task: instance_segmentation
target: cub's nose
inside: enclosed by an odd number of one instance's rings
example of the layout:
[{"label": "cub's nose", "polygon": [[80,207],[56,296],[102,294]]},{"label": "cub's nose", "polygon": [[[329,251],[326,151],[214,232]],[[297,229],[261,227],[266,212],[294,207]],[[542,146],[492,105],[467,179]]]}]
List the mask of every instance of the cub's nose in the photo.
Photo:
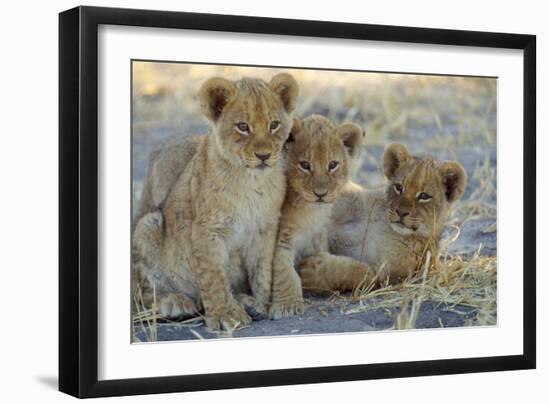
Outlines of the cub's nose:
[{"label": "cub's nose", "polygon": [[408,211],[403,211],[399,209],[396,209],[396,213],[401,217],[399,218],[402,218],[410,214],[409,213]]},{"label": "cub's nose", "polygon": [[271,157],[271,153],[255,153],[255,156],[260,160],[263,162],[270,158]]}]

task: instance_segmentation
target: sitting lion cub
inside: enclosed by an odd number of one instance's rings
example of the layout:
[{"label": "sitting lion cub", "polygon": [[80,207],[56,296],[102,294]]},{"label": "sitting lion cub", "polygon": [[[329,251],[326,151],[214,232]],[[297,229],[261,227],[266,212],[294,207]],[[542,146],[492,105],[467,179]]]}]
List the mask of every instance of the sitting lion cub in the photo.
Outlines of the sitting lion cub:
[{"label": "sitting lion cub", "polygon": [[[301,282],[294,266],[304,257],[322,252],[328,252],[327,229],[331,209],[343,185],[348,181],[351,162],[359,152],[364,132],[360,127],[350,122],[337,127],[328,119],[316,114],[301,121],[295,119],[287,156],[287,190],[281,213],[277,245],[273,265],[272,305],[270,309],[270,317],[275,319],[304,312]],[[351,260],[346,257],[334,257],[326,253],[324,259],[325,265],[337,267],[341,262]]]},{"label": "sitting lion cub", "polygon": [[390,144],[384,152],[384,173],[389,181],[386,189],[366,190],[355,185],[346,187],[333,209],[329,233],[330,252],[347,256],[363,263],[339,268],[330,265],[320,256],[309,257],[300,263],[299,272],[305,289],[322,290],[352,290],[364,282],[380,282],[386,279],[393,280],[409,276],[421,268],[429,250],[432,258],[436,259],[439,240],[447,219],[451,205],[462,197],[467,179],[463,166],[455,161],[440,161],[430,157],[411,156],[402,144]]},{"label": "sitting lion cub", "polygon": [[[212,131],[208,136],[191,138],[160,150],[166,158],[181,158],[181,163],[166,160],[162,163],[150,164],[149,169],[156,168],[168,175],[161,179],[154,173],[148,173],[145,183],[141,215],[136,224],[133,239],[134,264],[151,285],[155,286],[157,300],[162,314],[168,318],[195,314],[203,307],[207,327],[213,330],[229,329],[248,324],[251,320],[242,303],[265,313],[271,292],[271,269],[281,205],[285,196],[286,182],[281,155],[283,146],[290,132],[298,89],[296,81],[289,74],[278,74],[268,83],[254,79],[244,79],[233,82],[220,78],[212,78],[202,85],[199,96],[202,112],[212,123]],[[237,260],[242,265],[232,265]]]}]

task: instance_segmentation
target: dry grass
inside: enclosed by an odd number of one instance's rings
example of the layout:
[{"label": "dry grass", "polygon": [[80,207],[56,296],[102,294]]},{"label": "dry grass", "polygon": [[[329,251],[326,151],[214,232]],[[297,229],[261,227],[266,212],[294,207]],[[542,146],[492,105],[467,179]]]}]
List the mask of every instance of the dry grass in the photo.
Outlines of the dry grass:
[{"label": "dry grass", "polygon": [[[195,328],[205,325],[203,316],[199,315],[195,317],[178,320],[171,320],[163,317],[157,304],[155,289],[153,287],[153,301],[151,307],[145,306],[141,291],[138,287],[133,296],[135,310],[132,314],[132,319],[135,329],[133,333],[133,342],[155,342],[158,340],[157,329],[158,323],[169,324],[181,329],[186,327],[194,337],[199,340],[206,339]],[[245,327],[236,327],[238,328],[222,331],[213,332],[219,338],[232,338],[234,332]],[[137,333],[141,333],[142,339],[138,338]]]},{"label": "dry grass", "polygon": [[497,290],[497,262],[495,256],[480,256],[481,244],[473,257],[463,257],[459,255],[449,255],[444,252],[457,238],[458,232],[453,236],[441,242],[442,254],[438,260],[432,261],[430,256],[426,257],[423,269],[415,276],[393,285],[387,285],[376,289],[372,284],[358,288],[349,298],[351,302],[360,302],[361,304],[345,312],[346,315],[380,309],[392,310],[400,308],[395,316],[394,329],[409,329],[416,328],[416,321],[420,307],[423,302],[428,302],[436,303],[436,307],[444,305],[446,311],[451,311],[466,317],[466,326],[495,325],[497,314],[496,300]]},{"label": "dry grass", "polygon": [[494,224],[496,232],[496,218],[497,213],[496,194],[496,169],[491,163],[490,158],[487,154],[482,160],[477,162],[472,175],[470,175],[469,181],[477,183],[476,189],[470,194],[468,198],[458,203],[455,208],[453,217],[451,223],[464,223],[468,221],[472,221],[482,219],[493,219],[495,222]]},{"label": "dry grass", "polygon": [[[349,120],[362,124],[366,131],[363,165],[353,180],[367,187],[379,187],[384,180],[380,165],[383,146],[390,142],[402,142],[414,153],[429,153],[439,158],[456,159],[463,163],[469,176],[469,185],[463,200],[455,205],[447,223],[453,230],[449,238],[443,241],[436,264],[425,266],[418,276],[396,285],[389,285],[377,289],[365,286],[350,296],[335,295],[331,299],[346,299],[360,304],[345,313],[383,309],[395,314],[394,329],[414,328],[422,302],[432,302],[448,310],[463,311],[468,307],[473,315],[467,317],[467,325],[496,325],[497,266],[494,249],[482,249],[483,235],[496,240],[496,173],[496,80],[490,79],[369,73],[319,72],[311,70],[290,70],[301,85],[297,115],[302,116],[318,112],[338,122]],[[236,79],[246,75],[268,79],[281,70],[268,68],[252,68],[174,64],[134,63],[133,90],[133,188],[134,202],[138,200],[147,156],[158,140],[180,133],[204,133],[207,129],[206,121],[201,117],[195,92],[204,80],[215,75]],[[163,321],[153,308],[144,308],[140,297],[136,295],[134,321],[147,340],[156,340],[156,321]],[[196,339],[204,338],[195,328],[202,324],[202,317],[173,323],[190,329]],[[465,225],[480,227],[465,235]],[[458,246],[461,242],[471,247],[465,253]]]},{"label": "dry grass", "polygon": [[[153,299],[151,307],[146,307],[140,286],[138,285],[137,289],[135,290],[133,298],[135,311],[132,314],[132,319],[134,326],[138,328],[133,333],[133,342],[154,342],[158,340],[157,335],[157,325],[158,321],[166,322],[175,324],[179,327],[186,327],[190,328],[190,332],[194,334],[199,339],[204,339],[194,330],[191,329],[195,327],[203,325],[203,318],[200,316],[179,321],[171,321],[163,317],[160,312],[157,302],[156,295],[156,291],[153,284]],[[140,340],[136,335],[140,330],[143,335],[144,341]]]}]

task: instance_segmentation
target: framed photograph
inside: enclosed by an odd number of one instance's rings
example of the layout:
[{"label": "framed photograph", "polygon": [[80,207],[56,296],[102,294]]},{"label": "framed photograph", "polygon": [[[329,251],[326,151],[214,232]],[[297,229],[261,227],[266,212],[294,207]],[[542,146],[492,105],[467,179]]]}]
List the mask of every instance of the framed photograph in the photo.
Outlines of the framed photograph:
[{"label": "framed photograph", "polygon": [[535,76],[536,37],[527,35],[142,10],[79,7],[59,14],[60,255],[59,280],[59,390],[79,398],[433,375],[536,368]]}]

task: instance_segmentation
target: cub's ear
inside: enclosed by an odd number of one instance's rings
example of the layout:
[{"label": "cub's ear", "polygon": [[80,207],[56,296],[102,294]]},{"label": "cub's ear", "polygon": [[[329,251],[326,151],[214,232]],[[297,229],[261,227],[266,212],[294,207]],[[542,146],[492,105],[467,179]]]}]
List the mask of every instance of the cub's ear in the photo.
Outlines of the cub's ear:
[{"label": "cub's ear", "polygon": [[213,122],[216,122],[230,98],[235,93],[235,87],[233,83],[223,78],[214,77],[206,81],[201,87],[199,91],[199,99],[202,113]]},{"label": "cub's ear", "polygon": [[353,158],[357,156],[361,149],[361,144],[363,140],[363,135],[364,131],[361,127],[353,123],[344,123],[337,128],[337,133],[347,150],[349,155]]},{"label": "cub's ear", "polygon": [[453,203],[461,198],[465,189],[467,181],[467,175],[462,165],[455,161],[443,161],[439,167],[442,177],[443,188],[446,198],[449,203]]},{"label": "cub's ear", "polygon": [[286,73],[280,73],[273,77],[270,82],[269,85],[272,91],[276,93],[280,98],[286,111],[290,113],[294,110],[296,106],[296,102],[299,90],[298,89],[298,85],[295,79],[290,74]]},{"label": "cub's ear", "polygon": [[400,166],[411,158],[411,156],[408,152],[406,148],[401,144],[394,143],[389,145],[385,148],[383,160],[383,164],[384,172],[385,176],[389,179],[393,177],[395,173]]}]

